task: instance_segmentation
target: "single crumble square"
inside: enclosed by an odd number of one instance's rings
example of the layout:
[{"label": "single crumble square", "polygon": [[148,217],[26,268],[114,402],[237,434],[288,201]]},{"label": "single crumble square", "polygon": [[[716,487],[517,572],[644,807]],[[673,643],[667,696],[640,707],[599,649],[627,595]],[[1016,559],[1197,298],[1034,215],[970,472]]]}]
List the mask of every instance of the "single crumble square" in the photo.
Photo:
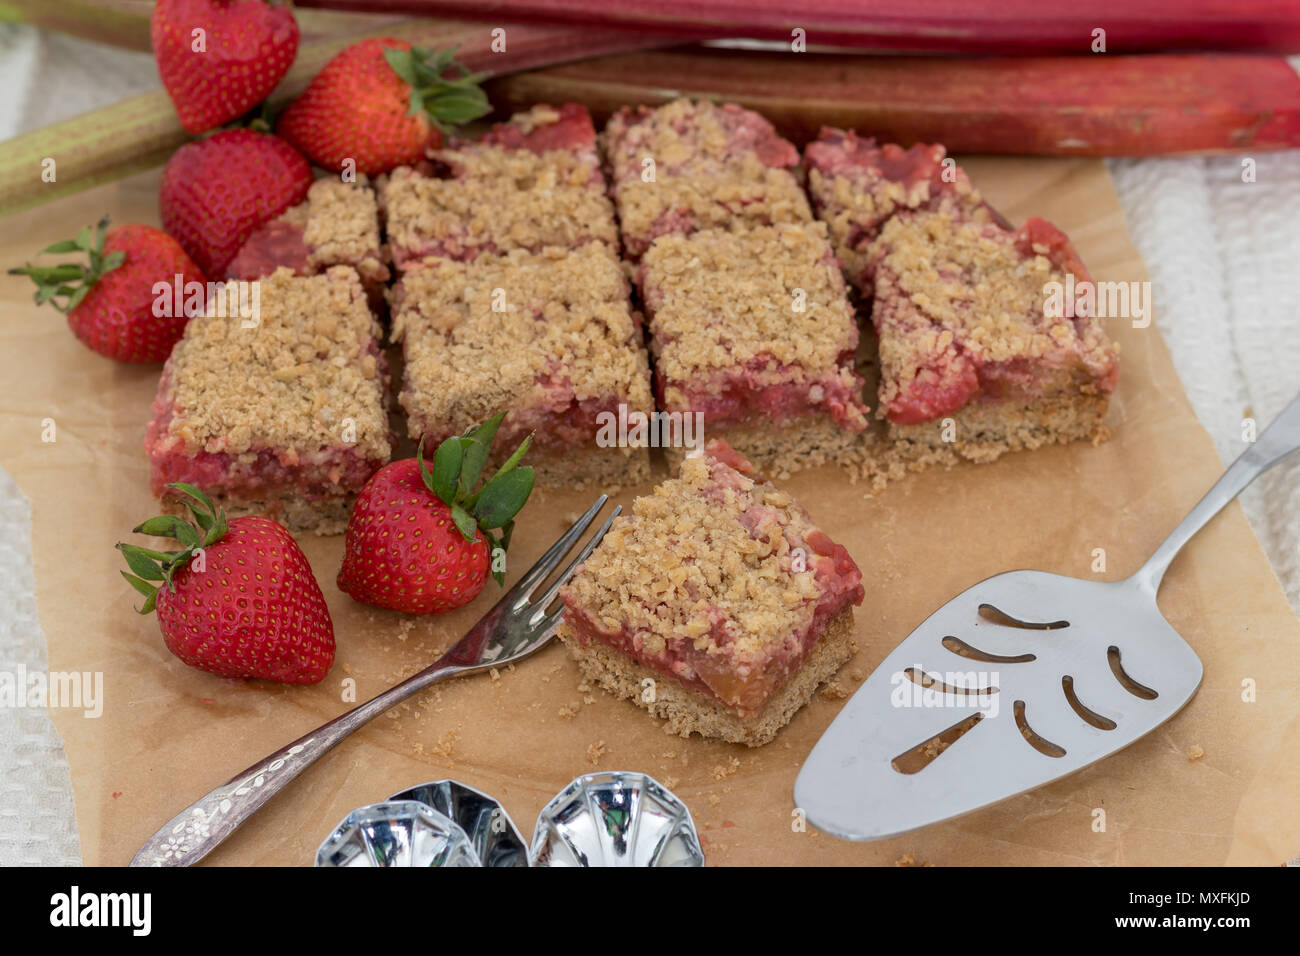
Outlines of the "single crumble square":
[{"label": "single crumble square", "polygon": [[1083,438],[1099,441],[1108,434],[1102,422],[1119,375],[1118,352],[1097,317],[1048,307],[1050,283],[1092,283],[1089,275],[1066,235],[1046,221],[1032,218],[1015,233],[990,222],[974,222],[940,212],[898,214],[885,223],[870,253],[876,288],[872,317],[880,345],[880,414],[887,419],[893,444],[923,452],[941,452],[979,461],[991,460],[1005,451]]},{"label": "single crumble square", "polygon": [[808,202],[795,173],[799,163],[798,149],[778,135],[770,123],[759,114],[735,105],[680,99],[656,109],[642,106],[623,108],[610,119],[602,136],[625,249],[631,259],[640,259],[659,235],[686,235],[698,230],[805,222],[812,218]]},{"label": "single crumble square", "polygon": [[723,442],[715,441],[682,462],[681,473],[634,502],[631,515],[618,517],[602,541],[561,593],[565,611],[559,634],[587,679],[669,721],[667,730],[687,737],[691,733],[756,746],[767,743],[852,655],[853,610],[864,598],[861,572],[847,551],[815,526],[806,511],[789,495],[756,475],[751,464]]},{"label": "single crumble square", "polygon": [[869,249],[886,221],[899,212],[943,209],[956,218],[1010,225],[985,203],[964,172],[948,157],[944,145],[916,144],[906,149],[896,144],[878,145],[873,138],[859,136],[854,132],[823,127],[817,140],[806,146],[804,156],[808,171],[808,185],[817,217],[828,224],[835,251],[851,284],[867,298],[873,293]]},{"label": "single crumble square", "polygon": [[380,331],[357,273],[351,267],[337,266],[311,277],[298,277],[285,267],[258,281],[256,322],[222,314],[210,303],[206,314],[193,317],[164,367],[145,440],[154,495],[169,498],[168,482],[195,484],[233,512],[263,512],[295,529],[338,534],[345,526],[351,501],[370,476],[390,459],[392,446],[387,413],[387,367],[379,342]]},{"label": "single crumble square", "polygon": [[531,431],[536,452],[529,459],[542,483],[578,488],[587,483],[626,484],[649,478],[647,447],[608,447],[601,439],[600,416],[653,412],[648,366],[638,317],[631,309],[628,284],[619,261],[609,246],[595,241],[573,249],[549,248],[535,254],[518,249],[499,256],[485,254],[470,262],[432,257],[405,272],[393,290],[393,338],[404,346],[405,368],[400,400],[407,413],[410,436],[433,444],[497,413],[506,412],[496,444],[504,453]]},{"label": "single crumble square", "polygon": [[861,401],[863,385],[853,366],[859,333],[845,285],[821,222],[756,227],[743,231],[704,230],[690,235],[661,235],[643,259],[636,274],[648,320],[659,408],[667,412],[702,413],[706,435],[719,435],[778,478],[798,469],[836,460],[860,443],[868,409]]},{"label": "single crumble square", "polygon": [[228,277],[249,280],[270,276],[279,267],[287,267],[299,276],[315,275],[333,266],[348,265],[357,270],[374,306],[382,305],[384,288],[390,277],[386,250],[381,244],[379,210],[374,191],[362,175],[356,182],[349,183],[333,178],[318,179],[311,187],[305,201],[260,227],[246,241],[228,267]]},{"label": "single crumble square", "polygon": [[394,265],[403,270],[429,256],[468,261],[485,252],[500,254],[515,250],[537,252],[547,247],[573,248],[597,240],[617,248],[618,238],[613,211],[599,166],[594,126],[585,107],[570,103],[558,109],[540,105],[501,124],[478,141],[456,141],[430,153],[430,162],[418,168],[398,167],[380,187]]}]

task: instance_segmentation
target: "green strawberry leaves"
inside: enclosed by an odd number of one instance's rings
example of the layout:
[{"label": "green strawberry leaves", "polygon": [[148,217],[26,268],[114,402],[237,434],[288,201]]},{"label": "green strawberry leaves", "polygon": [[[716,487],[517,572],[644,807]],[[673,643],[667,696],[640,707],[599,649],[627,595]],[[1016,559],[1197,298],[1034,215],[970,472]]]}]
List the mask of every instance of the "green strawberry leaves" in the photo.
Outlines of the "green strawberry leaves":
[{"label": "green strawberry leaves", "polygon": [[9,270],[10,275],[28,275],[38,286],[33,300],[39,305],[49,303],[66,315],[80,304],[104,274],[122,266],[125,261],[125,252],[119,249],[104,256],[103,249],[109,218],[106,214],[97,224],[93,232],[90,226],[82,227],[75,239],[56,242],[42,250],[42,254],[62,254],[81,253],[88,254],[89,266],[73,262],[49,266],[35,266],[30,264]]},{"label": "green strawberry leaves", "polygon": [[224,511],[217,508],[202,490],[187,483],[176,482],[168,485],[186,497],[182,499],[198,527],[175,515],[162,515],[150,518],[133,529],[134,533],[174,539],[184,545],[180,551],[160,551],[122,542],[114,546],[121,552],[131,572],[120,572],[130,585],[147,598],[137,612],[147,614],[155,609],[158,588],[164,585],[174,592],[173,574],[179,569],[187,565],[198,550],[206,548],[220,540],[229,528]]},{"label": "green strawberry leaves", "polygon": [[445,132],[449,127],[464,124],[487,114],[491,109],[487,96],[478,84],[488,77],[489,73],[473,73],[453,59],[457,46],[442,50],[388,48],[385,52],[385,59],[402,80],[411,87],[409,116],[425,112],[434,126]]},{"label": "green strawberry leaves", "polygon": [[[529,498],[535,482],[534,469],[519,464],[531,445],[532,435],[527,436],[487,482],[476,489],[490,455],[492,445],[504,417],[503,413],[442,442],[434,454],[432,470],[426,465],[423,455],[423,440],[417,452],[417,462],[424,485],[449,508],[455,525],[467,541],[477,541],[479,531],[483,533],[491,552],[508,549],[515,517]],[[499,585],[504,583],[504,573],[494,568],[491,573]]]}]

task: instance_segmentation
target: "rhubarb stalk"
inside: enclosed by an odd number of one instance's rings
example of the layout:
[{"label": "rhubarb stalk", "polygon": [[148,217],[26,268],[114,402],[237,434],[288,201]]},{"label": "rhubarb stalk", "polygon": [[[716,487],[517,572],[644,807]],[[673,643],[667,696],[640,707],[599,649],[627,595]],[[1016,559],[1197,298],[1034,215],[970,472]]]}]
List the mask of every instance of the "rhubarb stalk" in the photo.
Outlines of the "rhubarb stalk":
[{"label": "rhubarb stalk", "polygon": [[742,37],[791,43],[799,30],[808,47],[826,46],[897,52],[953,52],[1010,54],[1099,53],[1097,29],[1103,31],[1105,53],[1208,49],[1283,53],[1300,51],[1300,6],[1292,0],[1079,0],[1066,4],[1045,3],[1041,0],[999,0],[981,3],[970,0],[873,0],[869,3],[842,0],[676,0],[468,0],[297,0],[299,6],[448,16],[625,28],[689,38]]},{"label": "rhubarb stalk", "polygon": [[814,55],[707,49],[695,47],[611,57],[497,79],[488,84],[488,94],[498,109],[507,110],[538,102],[578,101],[587,105],[601,119],[624,104],[658,104],[679,95],[705,96],[754,108],[772,120],[782,134],[801,144],[816,136],[821,125],[856,129],[880,139],[903,143],[942,142],[955,152],[1080,156],[1148,155],[1277,149],[1300,146],[1300,78],[1284,59],[1232,54],[1005,58],[947,58]]},{"label": "rhubarb stalk", "polygon": [[[0,148],[0,217],[160,164],[188,139],[165,92],[160,89],[15,138]],[[496,75],[621,51],[643,49],[664,42],[644,35],[569,27],[509,26],[504,52],[493,52],[494,37],[488,25],[455,21],[412,21],[352,37],[330,39],[302,46],[294,65],[269,100],[273,109],[282,106],[299,93],[326,62],[340,50],[368,36],[391,36],[429,47],[458,46],[457,58],[471,69],[488,71]]]}]

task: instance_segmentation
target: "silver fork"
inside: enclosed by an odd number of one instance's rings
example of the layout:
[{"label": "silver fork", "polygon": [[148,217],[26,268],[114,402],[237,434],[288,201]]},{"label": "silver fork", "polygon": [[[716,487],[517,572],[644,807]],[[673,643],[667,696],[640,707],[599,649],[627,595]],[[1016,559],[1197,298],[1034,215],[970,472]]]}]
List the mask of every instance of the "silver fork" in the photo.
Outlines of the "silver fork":
[{"label": "silver fork", "polygon": [[377,716],[437,681],[505,665],[534,653],[552,639],[563,611],[546,612],[579,564],[588,557],[622,509],[618,506],[538,600],[530,600],[533,591],[548,577],[605,505],[609,498],[604,494],[543,554],[534,565],[464,637],[429,667],[262,759],[180,812],[151,837],[132,859],[130,866],[188,866],[200,860],[229,836],[270,799],[338,743]]}]

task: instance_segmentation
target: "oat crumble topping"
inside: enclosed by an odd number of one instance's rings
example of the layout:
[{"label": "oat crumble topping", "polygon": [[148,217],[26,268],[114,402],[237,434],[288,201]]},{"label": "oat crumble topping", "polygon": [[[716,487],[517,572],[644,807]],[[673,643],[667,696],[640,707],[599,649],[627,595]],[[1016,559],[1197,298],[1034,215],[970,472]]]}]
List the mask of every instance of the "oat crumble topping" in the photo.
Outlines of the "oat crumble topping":
[{"label": "oat crumble topping", "polygon": [[170,360],[174,413],[168,429],[192,455],[202,450],[238,454],[265,448],[307,454],[341,444],[340,431],[343,418],[354,419],[358,455],[386,460],[390,452],[383,377],[378,371],[374,345],[380,333],[355,270],[339,265],[318,276],[297,277],[284,267],[260,281],[260,324],[254,328],[242,328],[240,317],[197,316],[190,320]]},{"label": "oat crumble topping", "polygon": [[[640,256],[656,235],[722,227],[735,222],[762,224],[810,221],[812,215],[806,196],[791,169],[798,164],[798,153],[761,115],[739,107],[680,99],[657,109],[625,109],[611,118],[602,137],[612,170],[613,187],[625,241],[631,254]],[[642,178],[646,158],[655,162],[655,180],[647,183]]]},{"label": "oat crumble topping", "polygon": [[618,243],[612,205],[601,187],[598,170],[592,162],[570,152],[557,150],[539,154],[526,150],[476,145],[438,152],[439,158],[453,167],[456,176],[446,179],[422,175],[405,166],[394,170],[384,187],[383,203],[387,211],[389,240],[396,248],[418,254],[425,249],[470,258],[483,247],[500,252],[516,249],[535,251],[545,246],[572,247],[591,240]]},{"label": "oat crumble topping", "polygon": [[380,246],[378,211],[375,195],[363,175],[354,183],[345,183],[333,177],[316,180],[311,187],[306,201],[283,214],[280,219],[302,226],[304,243],[309,247],[309,262],[318,268],[341,264],[358,264],[369,258],[379,262]]},{"label": "oat crumble topping", "polygon": [[940,179],[947,150],[941,145],[916,144],[906,150],[895,144],[877,145],[873,139],[860,137],[854,133],[824,128],[818,140],[809,144],[805,152],[809,189],[818,218],[828,224],[836,253],[851,279],[869,293],[870,289],[868,250],[883,224],[896,213],[911,210],[944,208],[959,218],[990,222],[994,216],[961,168],[957,167],[951,182]]},{"label": "oat crumble topping", "polygon": [[[660,653],[668,643],[688,642],[710,655],[757,661],[811,625],[820,588],[812,571],[793,571],[792,548],[808,549],[807,538],[818,531],[805,511],[791,496],[766,482],[746,476],[710,456],[685,458],[680,477],[663,482],[651,494],[635,499],[631,514],[618,517],[603,540],[563,592],[566,605],[580,607],[606,630],[631,629],[649,654]],[[731,624],[719,631],[720,620]]]},{"label": "oat crumble topping", "polygon": [[[431,257],[405,273],[394,293],[393,339],[403,343],[406,365],[401,401],[408,413],[411,436],[455,433],[500,411],[538,407],[559,396],[577,401],[615,397],[636,411],[653,409],[645,357],[629,303],[627,282],[612,249],[600,242],[573,249],[548,248],[537,254],[516,250],[502,256],[482,255],[469,263]],[[497,289],[504,294],[505,312],[492,311]]]},{"label": "oat crumble topping", "polygon": [[[663,236],[656,241],[643,260],[640,283],[647,306],[659,370],[669,384],[664,398],[668,407],[680,407],[684,397],[676,384],[749,367],[760,384],[845,375],[852,379],[851,369],[842,367],[843,356],[857,346],[857,329],[842,277],[831,252],[823,223],[807,223],[755,228],[744,232],[703,231],[689,236]],[[807,296],[804,312],[794,311],[796,289]],[[797,366],[797,375],[777,367],[771,362]]]}]

